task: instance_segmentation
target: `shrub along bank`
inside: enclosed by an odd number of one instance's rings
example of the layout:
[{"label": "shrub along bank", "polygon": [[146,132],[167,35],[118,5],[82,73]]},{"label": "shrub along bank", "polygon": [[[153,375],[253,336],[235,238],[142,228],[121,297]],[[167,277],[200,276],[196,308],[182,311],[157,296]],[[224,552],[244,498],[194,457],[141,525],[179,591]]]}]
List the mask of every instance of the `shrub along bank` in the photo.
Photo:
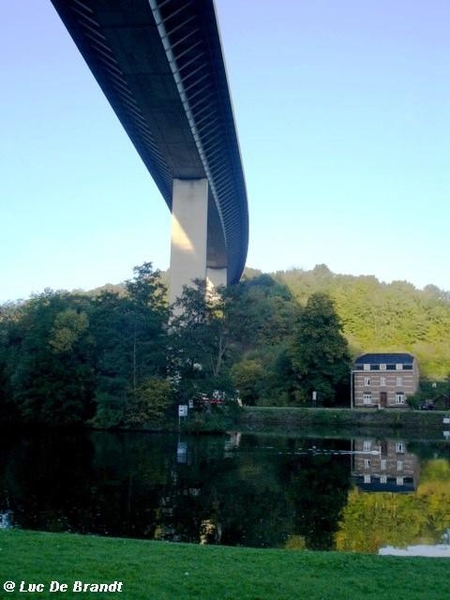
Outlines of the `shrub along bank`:
[{"label": "shrub along bank", "polygon": [[102,595],[96,584],[116,585],[114,594],[108,593],[108,597],[142,600],[189,600],[193,598],[241,600],[331,600],[425,600],[447,600],[450,596],[450,583],[447,560],[436,558],[405,558],[347,553],[270,550],[179,544],[61,534],[3,530],[0,534],[0,590],[8,582],[16,585],[14,592],[0,596],[13,598],[21,595],[20,586],[26,590],[29,585],[40,584],[42,592],[27,595],[44,599],[60,597],[61,589],[55,594],[57,586],[67,585],[64,598],[79,598],[79,590],[84,588],[83,597]]},{"label": "shrub along bank", "polygon": [[[237,406],[233,404],[225,407],[216,407],[210,411],[189,413],[188,418],[181,421],[181,429],[188,433],[224,433],[231,430],[271,432],[276,433],[301,433],[307,431],[323,430],[354,434],[375,431],[389,435],[397,434],[442,436],[445,430],[450,430],[450,425],[443,422],[450,413],[443,411],[418,411],[407,409],[376,410],[372,409],[314,408]],[[170,422],[165,427],[170,430]],[[177,425],[172,421],[171,426]]]},{"label": "shrub along bank", "polygon": [[363,409],[353,409],[273,407],[243,407],[239,417],[239,424],[248,429],[262,430],[270,428],[297,429],[316,427],[349,428],[356,429],[360,428],[395,429],[411,431],[418,431],[430,433],[438,433],[450,427],[442,422],[447,413],[440,411],[419,411],[396,409],[385,410]]}]

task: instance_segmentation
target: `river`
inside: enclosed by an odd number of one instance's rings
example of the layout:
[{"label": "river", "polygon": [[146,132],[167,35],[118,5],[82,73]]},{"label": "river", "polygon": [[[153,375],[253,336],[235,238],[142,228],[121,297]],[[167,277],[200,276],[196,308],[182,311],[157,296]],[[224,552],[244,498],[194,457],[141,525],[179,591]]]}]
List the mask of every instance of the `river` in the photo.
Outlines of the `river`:
[{"label": "river", "polygon": [[418,552],[450,556],[450,444],[444,438],[416,441],[400,438],[391,439],[374,435],[342,439],[324,436],[284,436],[232,432],[225,436],[182,436],[157,434],[92,432],[80,433],[45,432],[41,434],[3,434],[0,443],[0,528],[15,527],[27,529],[196,543],[274,548],[351,551],[382,553]]}]

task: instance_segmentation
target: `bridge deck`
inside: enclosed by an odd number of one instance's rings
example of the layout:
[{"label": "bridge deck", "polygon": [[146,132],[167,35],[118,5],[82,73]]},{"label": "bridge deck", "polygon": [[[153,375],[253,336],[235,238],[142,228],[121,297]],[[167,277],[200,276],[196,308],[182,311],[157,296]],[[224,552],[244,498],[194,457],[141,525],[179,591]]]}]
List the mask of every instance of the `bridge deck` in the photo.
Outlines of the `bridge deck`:
[{"label": "bridge deck", "polygon": [[208,218],[208,267],[227,267],[229,284],[238,281],[245,265],[248,243],[248,210],[245,183],[213,0],[128,0],[124,1],[98,0],[51,0],[157,185],[167,205],[171,209],[173,180],[208,178],[211,196]]}]

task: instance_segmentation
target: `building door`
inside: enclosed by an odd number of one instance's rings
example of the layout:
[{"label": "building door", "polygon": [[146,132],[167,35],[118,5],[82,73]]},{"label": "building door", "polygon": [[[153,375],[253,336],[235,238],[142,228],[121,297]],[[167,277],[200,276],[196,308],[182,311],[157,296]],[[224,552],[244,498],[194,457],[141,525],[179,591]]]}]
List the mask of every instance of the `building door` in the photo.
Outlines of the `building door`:
[{"label": "building door", "polygon": [[386,407],[387,403],[387,392],[380,392],[380,407]]}]

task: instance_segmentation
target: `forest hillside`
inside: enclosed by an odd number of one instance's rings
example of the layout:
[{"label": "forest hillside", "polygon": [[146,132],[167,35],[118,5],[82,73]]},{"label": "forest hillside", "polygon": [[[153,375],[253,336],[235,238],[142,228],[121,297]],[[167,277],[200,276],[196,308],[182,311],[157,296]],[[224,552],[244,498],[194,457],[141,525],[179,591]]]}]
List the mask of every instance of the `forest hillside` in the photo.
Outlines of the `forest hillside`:
[{"label": "forest hillside", "polygon": [[450,294],[431,285],[420,291],[408,282],[381,283],[373,276],[354,276],[334,274],[323,264],[309,271],[292,270],[267,274],[247,268],[240,283],[219,291],[213,299],[205,291],[205,282],[197,281],[194,287],[185,289],[174,314],[167,305],[167,274],[154,271],[150,262],[134,269],[134,279],[88,292],[46,291],[25,301],[0,305],[0,408],[4,419],[31,423],[88,424],[98,427],[145,427],[175,413],[178,404],[192,403],[204,408],[204,398],[240,398],[247,405],[274,406],[308,406],[316,395],[321,406],[348,406],[351,365],[357,355],[368,352],[410,352],[417,357],[423,384],[440,381],[439,389],[448,394],[450,387]]},{"label": "forest hillside", "polygon": [[287,287],[299,304],[304,305],[311,294],[319,292],[328,294],[334,303],[353,357],[366,352],[385,352],[408,351],[417,357],[422,375],[428,378],[445,379],[450,372],[450,292],[442,290],[433,285],[428,285],[422,290],[416,289],[412,284],[405,281],[381,282],[374,276],[355,276],[334,274],[324,265],[318,265],[311,271],[293,270],[277,272],[272,275],[273,279]]}]

